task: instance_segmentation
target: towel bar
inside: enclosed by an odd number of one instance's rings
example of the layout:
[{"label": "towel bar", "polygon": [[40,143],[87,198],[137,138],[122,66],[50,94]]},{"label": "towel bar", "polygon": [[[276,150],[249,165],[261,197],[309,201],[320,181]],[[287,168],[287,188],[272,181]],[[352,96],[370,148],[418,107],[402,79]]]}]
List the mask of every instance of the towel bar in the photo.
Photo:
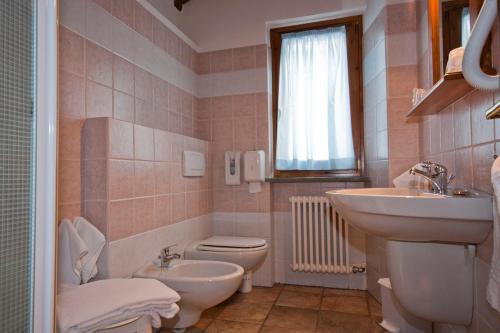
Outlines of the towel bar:
[{"label": "towel bar", "polygon": [[487,110],[486,115],[486,119],[491,120],[489,119],[493,119],[500,118],[500,100],[498,100],[491,108]]}]

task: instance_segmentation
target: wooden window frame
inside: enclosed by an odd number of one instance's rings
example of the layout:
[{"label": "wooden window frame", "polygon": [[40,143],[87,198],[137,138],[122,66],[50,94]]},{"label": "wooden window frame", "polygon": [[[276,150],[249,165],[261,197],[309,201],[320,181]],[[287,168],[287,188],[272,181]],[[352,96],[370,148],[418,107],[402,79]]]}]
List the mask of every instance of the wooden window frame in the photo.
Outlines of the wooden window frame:
[{"label": "wooden window frame", "polygon": [[270,30],[270,37],[272,56],[272,110],[273,132],[273,162],[276,162],[277,120],[278,110],[279,76],[282,35],[286,33],[297,32],[332,27],[345,26],[346,32],[348,59],[349,85],[351,112],[351,122],[353,137],[353,141],[357,165],[357,169],[341,170],[276,170],[274,163],[274,177],[278,177],[282,178],[289,177],[333,177],[341,175],[362,176],[363,157],[363,97],[362,74],[362,15],[335,19],[277,28]]}]

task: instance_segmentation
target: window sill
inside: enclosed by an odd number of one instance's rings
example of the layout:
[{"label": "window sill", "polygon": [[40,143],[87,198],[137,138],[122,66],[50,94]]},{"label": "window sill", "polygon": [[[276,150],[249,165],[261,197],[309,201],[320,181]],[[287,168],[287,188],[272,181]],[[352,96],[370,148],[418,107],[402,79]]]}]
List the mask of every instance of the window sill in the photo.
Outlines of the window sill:
[{"label": "window sill", "polygon": [[333,176],[321,176],[299,177],[272,177],[266,178],[265,182],[274,183],[303,183],[324,182],[361,182],[365,183],[369,181],[369,178],[365,176],[351,175],[335,175]]}]

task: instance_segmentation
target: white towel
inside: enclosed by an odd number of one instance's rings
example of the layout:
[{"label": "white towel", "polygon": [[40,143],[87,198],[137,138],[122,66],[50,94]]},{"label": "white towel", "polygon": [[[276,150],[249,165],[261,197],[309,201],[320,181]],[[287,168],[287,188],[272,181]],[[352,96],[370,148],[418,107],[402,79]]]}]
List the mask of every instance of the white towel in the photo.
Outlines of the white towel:
[{"label": "white towel", "polygon": [[111,279],[92,282],[68,289],[57,296],[57,325],[60,333],[78,333],[93,332],[124,320],[148,314],[152,319],[152,327],[161,327],[161,317],[171,318],[179,311],[179,307],[174,303],[180,300],[180,296],[174,291],[155,279],[135,279]]},{"label": "white towel", "polygon": [[105,244],[105,236],[94,226],[84,218],[77,216],[74,221],[74,225],[79,235],[83,240],[87,246],[88,252],[82,259],[81,283],[86,283],[97,274],[97,261],[102,250]]},{"label": "white towel", "polygon": [[[396,188],[417,188],[421,189],[426,190],[430,188],[430,184],[428,180],[423,177],[419,175],[412,175],[409,173],[409,169],[397,177],[393,179],[393,183]],[[422,171],[424,171],[420,163],[417,164],[412,167],[416,168]]]},{"label": "white towel", "polygon": [[496,158],[491,170],[491,179],[495,194],[494,205],[493,245],[493,255],[491,260],[491,264],[488,284],[487,289],[487,300],[493,308],[500,312],[500,210],[499,212],[500,204],[500,158]]},{"label": "white towel", "polygon": [[88,249],[85,243],[78,234],[72,222],[65,218],[59,223],[58,256],[58,284],[60,285],[64,284],[68,285],[79,285],[81,281],[82,259],[88,252]]}]

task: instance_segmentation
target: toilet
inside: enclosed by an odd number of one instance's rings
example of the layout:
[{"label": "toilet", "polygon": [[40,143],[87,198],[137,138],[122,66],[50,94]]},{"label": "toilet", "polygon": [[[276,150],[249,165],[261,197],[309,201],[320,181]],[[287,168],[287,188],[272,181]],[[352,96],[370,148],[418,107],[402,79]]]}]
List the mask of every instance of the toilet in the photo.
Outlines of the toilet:
[{"label": "toilet", "polygon": [[177,292],[182,297],[177,303],[180,309],[176,316],[170,319],[162,320],[162,326],[172,328],[174,332],[178,333],[183,332],[189,327],[197,323],[203,311],[224,301],[233,295],[240,286],[244,272],[243,268],[235,264],[217,261],[195,260],[175,260],[166,268],[159,267],[153,263],[148,263],[135,273],[133,277],[156,279],[160,281]]},{"label": "toilet", "polygon": [[246,294],[252,290],[252,274],[264,261],[267,255],[268,247],[266,240],[259,238],[228,236],[214,236],[203,240],[199,240],[192,243],[184,250],[184,259],[205,260],[211,260],[228,262],[242,266],[245,272],[239,291]]}]

